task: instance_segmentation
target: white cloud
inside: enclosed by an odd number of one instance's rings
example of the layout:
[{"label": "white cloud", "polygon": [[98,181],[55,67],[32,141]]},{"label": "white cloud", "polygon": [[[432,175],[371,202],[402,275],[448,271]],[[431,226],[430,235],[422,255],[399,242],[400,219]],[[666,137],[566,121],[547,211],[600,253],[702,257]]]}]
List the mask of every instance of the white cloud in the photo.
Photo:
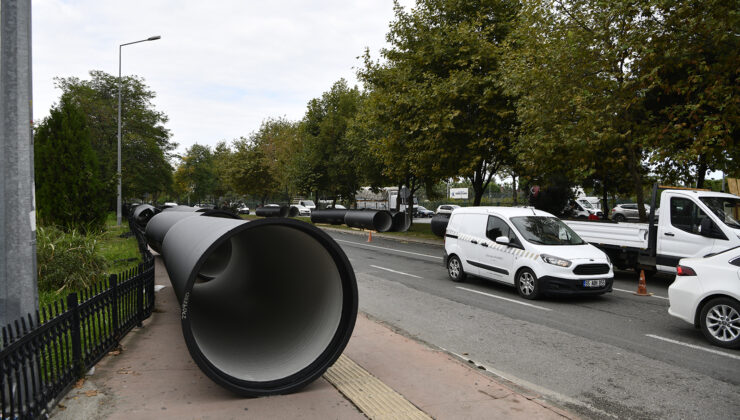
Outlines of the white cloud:
[{"label": "white cloud", "polygon": [[[54,88],[53,78],[74,76],[87,79],[89,70],[102,70],[115,75],[118,71],[118,45],[160,34],[161,40],[123,47],[122,73],[140,75],[156,93],[155,106],[170,117],[168,126],[181,150],[195,143],[214,145],[217,141],[234,139],[256,130],[265,118],[284,116],[293,120],[301,119],[309,100],[319,96],[341,77],[356,84],[355,69],[362,64],[358,58],[368,46],[375,57],[384,45],[389,23],[393,19],[392,0],[248,1],[136,0],[132,1],[70,0],[33,0],[33,40],[34,116],[37,120],[46,116],[51,105],[58,100],[60,92]],[[414,0],[405,0],[400,3],[409,8]]]}]

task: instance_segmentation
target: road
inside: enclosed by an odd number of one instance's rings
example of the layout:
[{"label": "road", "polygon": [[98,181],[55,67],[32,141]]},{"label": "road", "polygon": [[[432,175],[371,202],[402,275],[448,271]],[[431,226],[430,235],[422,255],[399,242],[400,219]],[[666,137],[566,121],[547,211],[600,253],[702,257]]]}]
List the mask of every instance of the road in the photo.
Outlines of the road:
[{"label": "road", "polygon": [[636,296],[637,280],[634,272],[617,272],[613,292],[599,297],[575,298],[554,298],[532,301],[521,299],[513,288],[474,278],[462,283],[451,282],[442,263],[443,246],[386,240],[376,237],[368,244],[365,236],[331,230],[330,234],[345,250],[356,272],[360,296],[360,310],[410,336],[451,353],[515,385],[541,394],[552,401],[587,418],[706,418],[735,418],[740,410],[740,351],[723,349],[709,345],[696,328],[668,314],[667,288],[673,278],[659,277],[648,282],[649,297]]}]

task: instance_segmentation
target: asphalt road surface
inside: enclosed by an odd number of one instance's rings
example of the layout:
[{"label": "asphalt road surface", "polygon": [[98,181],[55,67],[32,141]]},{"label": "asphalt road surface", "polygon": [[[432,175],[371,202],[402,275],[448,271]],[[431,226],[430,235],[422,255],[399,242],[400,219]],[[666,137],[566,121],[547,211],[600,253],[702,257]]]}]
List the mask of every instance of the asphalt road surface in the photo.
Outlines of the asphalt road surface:
[{"label": "asphalt road surface", "polygon": [[443,247],[375,238],[368,244],[365,236],[331,231],[331,235],[345,250],[356,272],[360,296],[360,310],[410,336],[456,355],[472,364],[514,384],[541,394],[552,401],[587,418],[677,419],[682,418],[736,418],[740,410],[740,351],[711,346],[694,326],[668,315],[667,288],[673,277],[659,277],[648,282],[649,297],[636,296],[637,278],[635,272],[617,272],[612,293],[596,297],[572,298],[553,298],[531,301],[520,298],[514,288],[474,278],[460,284],[450,281],[442,264]]}]

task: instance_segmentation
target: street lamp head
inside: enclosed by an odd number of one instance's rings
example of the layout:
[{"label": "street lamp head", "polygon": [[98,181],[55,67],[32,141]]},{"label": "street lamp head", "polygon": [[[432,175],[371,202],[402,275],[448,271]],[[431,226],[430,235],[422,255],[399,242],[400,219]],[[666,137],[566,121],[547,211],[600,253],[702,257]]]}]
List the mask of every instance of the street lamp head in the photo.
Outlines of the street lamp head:
[{"label": "street lamp head", "polygon": [[161,36],[157,35],[155,36],[150,37],[146,40],[148,41],[152,41],[156,40],[161,39]]}]

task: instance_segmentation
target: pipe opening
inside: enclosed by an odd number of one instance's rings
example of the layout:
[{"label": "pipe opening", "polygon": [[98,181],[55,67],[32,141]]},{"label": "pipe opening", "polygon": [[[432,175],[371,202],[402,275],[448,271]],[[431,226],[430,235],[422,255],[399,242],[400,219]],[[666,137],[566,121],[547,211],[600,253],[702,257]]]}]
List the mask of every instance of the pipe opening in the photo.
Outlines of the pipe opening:
[{"label": "pipe opening", "polygon": [[189,328],[200,352],[222,374],[242,381],[265,382],[283,379],[301,371],[319,359],[330,346],[340,326],[344,299],[341,274],[330,252],[314,238],[305,232],[286,225],[267,224],[234,233],[225,243],[229,243],[230,253],[221,245],[209,252],[201,264],[193,272],[208,272],[212,260],[220,270],[214,270],[212,281],[193,284],[187,305],[188,321],[182,327]]},{"label": "pipe opening", "polygon": [[207,259],[203,264],[198,272],[198,278],[195,282],[203,282],[211,280],[221,274],[227,267],[232,257],[232,249],[231,240],[227,240],[219,245],[214,251],[210,253]]}]

